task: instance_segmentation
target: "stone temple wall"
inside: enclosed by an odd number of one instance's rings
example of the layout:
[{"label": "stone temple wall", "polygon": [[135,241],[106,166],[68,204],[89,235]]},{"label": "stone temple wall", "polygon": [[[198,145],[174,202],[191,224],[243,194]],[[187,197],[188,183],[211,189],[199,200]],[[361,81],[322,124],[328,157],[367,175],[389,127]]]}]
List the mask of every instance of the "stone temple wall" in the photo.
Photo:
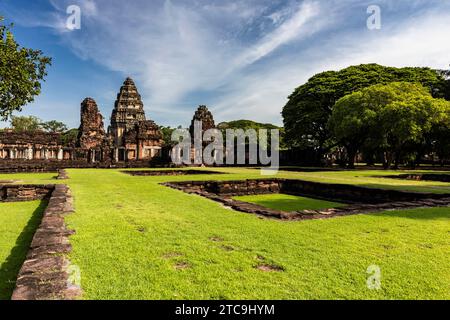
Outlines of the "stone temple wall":
[{"label": "stone temple wall", "polygon": [[[159,126],[153,121],[146,118],[143,101],[132,78],[127,78],[119,91],[111,117],[111,124],[105,132],[104,119],[95,100],[91,98],[87,98],[82,102],[80,111],[81,119],[76,141],[66,141],[62,134],[41,132],[19,133],[8,130],[0,131],[0,172],[38,172],[55,171],[62,168],[85,168],[98,167],[102,168],[117,167],[121,168],[134,167],[169,166],[171,162],[170,157],[171,151],[164,143],[163,135]],[[216,127],[213,116],[206,106],[200,106],[195,113],[192,121],[191,132],[194,128],[193,125],[196,120],[201,121],[204,131]],[[193,147],[191,151],[192,157],[203,150],[197,150]]]},{"label": "stone temple wall", "polygon": [[96,103],[94,99],[90,98],[86,98],[81,105],[81,123],[79,128],[78,141],[78,146],[83,149],[92,149],[101,148],[104,144],[106,135],[105,134],[103,119],[103,117],[99,111]]},{"label": "stone temple wall", "polygon": [[40,200],[44,199],[49,198],[51,193],[54,189],[54,185],[19,185],[8,184],[4,185],[0,185],[0,202],[12,202],[27,201]]}]

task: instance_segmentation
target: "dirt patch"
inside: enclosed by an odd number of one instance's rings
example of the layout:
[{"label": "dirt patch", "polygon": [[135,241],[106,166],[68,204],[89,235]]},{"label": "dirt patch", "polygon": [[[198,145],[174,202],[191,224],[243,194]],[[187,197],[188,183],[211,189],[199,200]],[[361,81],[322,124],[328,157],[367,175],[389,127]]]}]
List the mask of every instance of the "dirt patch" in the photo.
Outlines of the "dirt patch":
[{"label": "dirt patch", "polygon": [[422,249],[433,249],[433,245],[432,244],[428,244],[427,243],[423,244],[419,244],[418,247]]},{"label": "dirt patch", "polygon": [[147,232],[147,228],[143,226],[138,226],[136,229],[138,232],[143,233]]},{"label": "dirt patch", "polygon": [[257,265],[256,268],[257,269],[264,272],[283,272],[285,269],[281,266],[274,264],[259,264],[261,265]]},{"label": "dirt patch", "polygon": [[217,242],[223,242],[224,240],[222,237],[218,236],[213,236],[209,238],[210,241]]},{"label": "dirt patch", "polygon": [[162,257],[165,259],[171,259],[183,256],[183,254],[178,252],[171,252],[164,254]]},{"label": "dirt patch", "polygon": [[185,270],[191,268],[191,264],[187,262],[183,261],[181,262],[179,262],[174,265],[174,268],[178,270]]},{"label": "dirt patch", "polygon": [[223,246],[219,247],[225,251],[230,252],[235,250],[236,249],[232,246],[228,245],[221,245]]}]

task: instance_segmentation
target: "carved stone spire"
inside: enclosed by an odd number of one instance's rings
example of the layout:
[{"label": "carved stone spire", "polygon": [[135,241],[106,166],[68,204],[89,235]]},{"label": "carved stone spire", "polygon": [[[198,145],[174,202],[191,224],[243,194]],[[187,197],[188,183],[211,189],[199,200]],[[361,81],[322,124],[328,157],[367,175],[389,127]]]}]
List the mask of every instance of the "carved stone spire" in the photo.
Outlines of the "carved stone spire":
[{"label": "carved stone spire", "polygon": [[128,77],[123,84],[117,97],[111,119],[111,125],[113,128],[119,126],[124,126],[128,129],[132,128],[138,122],[146,120],[143,103],[140,95],[133,80]]}]

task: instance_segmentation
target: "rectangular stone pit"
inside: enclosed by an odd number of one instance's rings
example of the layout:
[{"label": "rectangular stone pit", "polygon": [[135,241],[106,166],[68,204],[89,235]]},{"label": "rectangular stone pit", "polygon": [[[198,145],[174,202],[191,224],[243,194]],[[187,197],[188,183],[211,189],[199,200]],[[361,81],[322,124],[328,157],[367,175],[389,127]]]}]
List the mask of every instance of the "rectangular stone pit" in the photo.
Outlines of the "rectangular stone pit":
[{"label": "rectangular stone pit", "polygon": [[[200,181],[170,182],[163,185],[189,193],[197,194],[218,202],[239,211],[288,220],[295,220],[321,218],[394,209],[402,209],[422,207],[441,207],[450,205],[450,194],[421,193],[373,188],[341,184],[331,184],[300,180],[282,179],[255,179],[251,180],[225,181]],[[258,205],[235,200],[232,197],[247,195],[269,194],[280,193],[348,204],[346,207],[321,210],[308,210],[292,212],[288,212],[269,209]]]}]

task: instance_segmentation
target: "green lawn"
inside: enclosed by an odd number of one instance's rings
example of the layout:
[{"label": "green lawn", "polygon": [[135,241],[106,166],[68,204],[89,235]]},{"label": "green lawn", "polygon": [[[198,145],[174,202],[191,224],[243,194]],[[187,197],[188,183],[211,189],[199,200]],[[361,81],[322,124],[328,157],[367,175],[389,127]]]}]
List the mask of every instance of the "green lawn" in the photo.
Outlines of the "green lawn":
[{"label": "green lawn", "polygon": [[14,287],[17,275],[25,259],[30,244],[35,231],[40,223],[41,217],[46,205],[46,202],[36,201],[29,202],[9,203],[0,203],[0,300],[10,299]]},{"label": "green lawn", "polygon": [[[160,182],[191,180],[231,180],[261,177],[259,171],[241,168],[212,169],[229,174],[161,177],[138,177],[124,174],[117,170],[67,170],[71,179],[63,182],[69,184],[72,190],[76,212],[65,219],[77,233],[70,238],[74,249],[70,256],[71,261],[80,267],[85,299],[414,299],[450,299],[450,212],[448,208],[410,210],[350,216],[323,220],[289,222],[266,219],[230,210],[211,200],[162,186]],[[279,177],[348,184],[441,193],[450,192],[450,184],[445,183],[374,178],[374,175],[400,174],[398,172],[351,171],[303,173],[280,172]],[[370,265],[378,265],[383,273],[381,290],[369,290],[366,285],[367,269]],[[30,174],[29,181],[49,179]],[[276,266],[271,273],[264,266]],[[0,179],[8,179],[11,175],[0,175]]]},{"label": "green lawn", "polygon": [[291,211],[314,210],[320,210],[332,208],[336,208],[345,206],[344,204],[340,203],[333,202],[309,198],[303,197],[284,194],[270,194],[266,195],[255,195],[234,197],[235,200],[252,203],[268,208],[278,210],[291,212]]}]

